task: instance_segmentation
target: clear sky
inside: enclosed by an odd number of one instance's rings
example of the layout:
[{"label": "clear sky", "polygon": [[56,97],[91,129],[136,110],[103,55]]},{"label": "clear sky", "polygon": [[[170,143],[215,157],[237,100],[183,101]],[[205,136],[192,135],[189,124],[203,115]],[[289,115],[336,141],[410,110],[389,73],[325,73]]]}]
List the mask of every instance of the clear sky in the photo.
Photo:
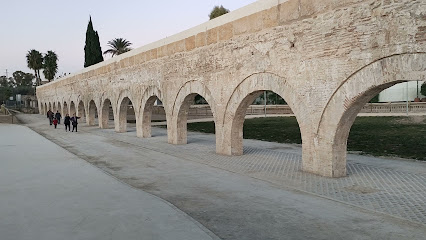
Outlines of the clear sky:
[{"label": "clear sky", "polygon": [[[208,21],[208,15],[215,5],[222,5],[232,11],[256,1],[257,0],[182,0],[178,1],[172,0],[101,0],[74,0],[70,1],[52,0],[1,0],[2,16],[0,20],[1,39],[0,50],[0,76],[5,74],[7,68],[10,77],[14,71],[19,70],[33,73],[27,67],[25,55],[32,48],[44,53],[51,49],[56,52],[59,58],[59,65],[58,74],[75,72],[83,68],[84,62],[84,54],[85,34],[90,14],[92,18],[94,28],[99,34],[102,51],[107,50],[106,43],[113,38],[123,37],[133,43],[132,47],[136,48],[182,31]],[[111,58],[104,55],[104,59]]]}]

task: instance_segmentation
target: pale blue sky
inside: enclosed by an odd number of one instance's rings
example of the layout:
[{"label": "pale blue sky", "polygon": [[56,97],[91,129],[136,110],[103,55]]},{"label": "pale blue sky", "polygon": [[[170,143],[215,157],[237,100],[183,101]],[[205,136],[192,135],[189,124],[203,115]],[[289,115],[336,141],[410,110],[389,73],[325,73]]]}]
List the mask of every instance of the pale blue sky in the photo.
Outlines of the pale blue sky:
[{"label": "pale blue sky", "polygon": [[[28,50],[35,49],[44,53],[48,50],[54,50],[59,55],[59,74],[78,71],[83,68],[84,60],[84,52],[85,34],[89,18],[91,14],[95,30],[99,33],[102,50],[107,50],[106,43],[113,38],[122,37],[133,43],[132,47],[136,48],[182,31],[208,21],[208,15],[215,5],[222,5],[232,11],[256,1],[257,0],[182,0],[178,1],[166,0],[126,0],[116,1],[106,0],[102,1],[76,0],[71,1],[49,0],[1,0],[2,16],[0,22],[1,37],[0,52],[0,75],[4,75],[7,68],[10,76],[15,70],[21,70],[25,72],[33,72],[27,68],[25,56]],[[110,56],[104,56],[106,60]]]}]

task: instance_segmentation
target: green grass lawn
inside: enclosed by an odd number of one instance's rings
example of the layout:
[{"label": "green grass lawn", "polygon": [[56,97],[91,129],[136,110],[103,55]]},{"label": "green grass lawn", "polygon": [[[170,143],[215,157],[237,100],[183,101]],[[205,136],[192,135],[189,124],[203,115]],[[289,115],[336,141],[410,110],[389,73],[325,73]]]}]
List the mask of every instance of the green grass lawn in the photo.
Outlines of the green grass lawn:
[{"label": "green grass lawn", "polygon": [[[358,151],[365,154],[370,154],[376,156],[394,156],[413,159],[426,160],[426,123],[424,119],[422,122],[415,122],[403,117],[358,117],[352,127],[348,141],[348,151]],[[273,118],[266,118],[246,119],[244,125],[244,139],[256,139],[266,141],[284,143],[301,143],[300,131],[295,117],[275,117]],[[203,122],[201,123],[188,123],[188,130],[207,133],[214,133],[214,122]]]}]

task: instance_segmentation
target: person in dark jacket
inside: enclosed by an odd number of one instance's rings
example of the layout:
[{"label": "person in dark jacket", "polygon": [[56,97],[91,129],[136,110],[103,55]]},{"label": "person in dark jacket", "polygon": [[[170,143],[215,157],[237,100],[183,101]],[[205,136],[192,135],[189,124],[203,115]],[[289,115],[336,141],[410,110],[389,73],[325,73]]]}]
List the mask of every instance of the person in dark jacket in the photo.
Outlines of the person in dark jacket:
[{"label": "person in dark jacket", "polygon": [[52,125],[52,121],[54,116],[52,115],[54,115],[52,111],[50,110],[48,110],[47,115],[47,117],[49,120],[50,125]]},{"label": "person in dark jacket", "polygon": [[65,130],[68,131],[72,130],[70,129],[71,119],[69,115],[70,114],[66,114],[65,118],[64,119]]},{"label": "person in dark jacket", "polygon": [[61,115],[58,110],[55,115],[55,117],[58,121],[58,124],[60,124],[60,120],[62,116]]},{"label": "person in dark jacket", "polygon": [[75,113],[74,113],[72,118],[71,116],[71,120],[73,127],[72,132],[74,132],[74,130],[77,132],[78,119],[81,117],[77,117]]}]

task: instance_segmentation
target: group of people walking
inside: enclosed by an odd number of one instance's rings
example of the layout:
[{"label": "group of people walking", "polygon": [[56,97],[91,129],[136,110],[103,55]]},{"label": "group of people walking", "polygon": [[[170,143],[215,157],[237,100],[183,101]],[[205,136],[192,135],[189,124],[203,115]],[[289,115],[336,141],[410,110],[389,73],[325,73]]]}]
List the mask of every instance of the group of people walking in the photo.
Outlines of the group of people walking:
[{"label": "group of people walking", "polygon": [[[64,119],[65,130],[67,131],[71,131],[70,127],[71,123],[73,127],[72,129],[72,132],[77,132],[78,119],[80,119],[80,117],[77,117],[75,112],[71,118],[67,113]],[[62,117],[58,110],[56,113],[54,113],[50,110],[49,109],[47,113],[47,117],[49,120],[49,124],[51,125],[53,124],[56,130],[58,123],[59,125]]]}]

